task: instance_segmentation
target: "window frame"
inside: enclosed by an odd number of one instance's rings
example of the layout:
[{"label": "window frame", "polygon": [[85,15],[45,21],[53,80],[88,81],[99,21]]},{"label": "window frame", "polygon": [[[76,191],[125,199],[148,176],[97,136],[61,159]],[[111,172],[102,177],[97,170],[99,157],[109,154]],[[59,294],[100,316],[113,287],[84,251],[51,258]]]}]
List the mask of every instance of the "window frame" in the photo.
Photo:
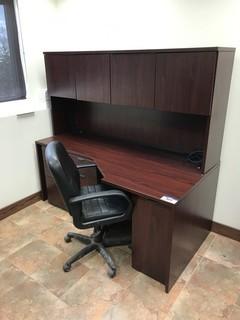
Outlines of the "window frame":
[{"label": "window frame", "polygon": [[12,68],[14,72],[14,93],[8,96],[0,97],[0,103],[5,102],[26,99],[26,86],[23,67],[21,56],[19,33],[18,34],[17,16],[15,10],[15,0],[0,0],[0,5],[5,5],[4,10],[6,26],[9,48],[11,59]]}]

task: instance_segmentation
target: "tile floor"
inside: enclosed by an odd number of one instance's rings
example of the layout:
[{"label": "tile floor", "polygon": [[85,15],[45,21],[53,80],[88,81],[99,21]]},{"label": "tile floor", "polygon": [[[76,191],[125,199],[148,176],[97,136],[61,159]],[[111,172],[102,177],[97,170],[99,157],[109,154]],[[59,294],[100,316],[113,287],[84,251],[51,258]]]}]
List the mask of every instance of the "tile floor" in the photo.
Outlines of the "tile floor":
[{"label": "tile floor", "polygon": [[61,268],[64,261],[81,246],[79,242],[65,243],[62,238],[66,232],[74,229],[68,214],[44,202],[40,201],[0,222],[0,320],[39,319],[104,320],[215,320],[221,319],[234,320],[240,320],[240,243],[218,235],[211,233],[169,294],[165,294],[163,286],[157,282],[131,268],[131,258],[129,249],[125,247],[113,248],[111,250],[118,266],[118,275],[113,279],[109,279],[106,274],[106,268],[100,256],[95,253],[89,255],[76,264],[70,273],[64,273]]}]

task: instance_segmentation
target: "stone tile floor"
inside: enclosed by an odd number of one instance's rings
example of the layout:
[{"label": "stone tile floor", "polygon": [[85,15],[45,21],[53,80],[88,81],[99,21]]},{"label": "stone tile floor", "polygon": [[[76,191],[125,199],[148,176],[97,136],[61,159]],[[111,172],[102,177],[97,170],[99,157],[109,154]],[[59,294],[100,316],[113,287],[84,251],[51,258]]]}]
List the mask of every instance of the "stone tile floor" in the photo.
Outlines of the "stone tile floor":
[{"label": "stone tile floor", "polygon": [[[74,231],[69,214],[44,202],[40,201],[0,222],[0,320],[40,319],[103,320],[212,320],[226,319],[231,320],[240,320],[240,243],[218,235],[211,233],[201,247],[169,294],[165,294],[163,286],[157,282],[131,268],[131,256],[128,247],[120,247],[110,249],[118,267],[118,275],[113,279],[108,279],[106,272],[106,267],[102,259],[97,253],[93,253],[83,259],[75,265],[69,273],[63,273],[62,268],[62,263],[82,246],[79,242],[65,243],[63,237],[67,231]],[[83,232],[90,233],[89,229]]]}]

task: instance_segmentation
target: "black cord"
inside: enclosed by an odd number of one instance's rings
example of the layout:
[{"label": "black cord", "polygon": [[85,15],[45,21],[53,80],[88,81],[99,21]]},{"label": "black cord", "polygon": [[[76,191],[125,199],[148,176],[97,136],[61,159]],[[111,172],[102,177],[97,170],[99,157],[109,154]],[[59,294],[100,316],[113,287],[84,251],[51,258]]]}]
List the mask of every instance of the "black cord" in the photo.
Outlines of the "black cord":
[{"label": "black cord", "polygon": [[187,158],[187,162],[188,161],[193,164],[196,165],[200,166],[202,162],[203,158],[203,151],[199,150],[195,150],[197,151],[194,151],[188,154]]}]

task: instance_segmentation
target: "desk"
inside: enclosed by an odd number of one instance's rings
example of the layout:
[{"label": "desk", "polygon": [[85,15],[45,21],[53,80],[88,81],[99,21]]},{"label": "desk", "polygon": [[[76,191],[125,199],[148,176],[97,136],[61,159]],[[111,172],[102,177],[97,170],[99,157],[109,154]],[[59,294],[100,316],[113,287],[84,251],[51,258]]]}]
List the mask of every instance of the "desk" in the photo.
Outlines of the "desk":
[{"label": "desk", "polygon": [[155,200],[159,200],[163,195],[171,195],[180,200],[189,189],[201,179],[201,175],[200,171],[187,162],[184,157],[171,153],[158,151],[150,148],[136,147],[123,145],[112,142],[105,139],[95,138],[76,137],[69,135],[59,135],[40,141],[45,145],[51,141],[58,140],[62,142],[70,153],[79,155],[94,161],[101,173],[103,182],[117,186],[132,193]]},{"label": "desk", "polygon": [[[218,175],[218,166],[203,176],[197,168],[188,163],[184,157],[167,152],[158,151],[151,148],[135,147],[114,142],[105,139],[84,137],[67,134],[61,134],[41,140],[36,142],[38,153],[39,163],[44,163],[44,148],[50,141],[57,140],[62,142],[70,154],[89,159],[95,162],[101,174],[101,182],[126,191],[133,196],[135,204],[133,215],[132,248],[133,246],[132,263],[133,267],[142,272],[165,284],[167,293],[179,276],[206,236],[211,226],[212,203],[215,196],[215,189],[209,186],[216,184]],[[40,173],[42,184],[43,198],[47,198],[47,190],[44,171],[44,167],[40,165]],[[165,195],[170,195],[178,200],[176,204],[172,204],[159,199]]]},{"label": "desk", "polygon": [[[44,149],[47,143],[55,139],[62,142],[76,163],[79,157],[88,158],[97,164],[100,181],[128,192],[134,203],[132,222],[132,267],[163,283],[168,292],[206,237],[211,228],[220,160],[221,148],[235,48],[210,47],[208,48],[191,48],[151,50],[84,52],[44,52],[48,91],[51,101],[51,114],[54,136],[40,141],[36,143],[43,199],[48,199],[62,207],[61,198],[44,162]],[[199,170],[188,163],[183,155],[197,150],[201,151],[202,159]],[[96,183],[96,169],[89,169],[84,180],[86,184]],[[177,202],[171,203],[163,200],[162,196],[169,196]],[[165,152],[159,150],[169,150],[173,152]]]}]

